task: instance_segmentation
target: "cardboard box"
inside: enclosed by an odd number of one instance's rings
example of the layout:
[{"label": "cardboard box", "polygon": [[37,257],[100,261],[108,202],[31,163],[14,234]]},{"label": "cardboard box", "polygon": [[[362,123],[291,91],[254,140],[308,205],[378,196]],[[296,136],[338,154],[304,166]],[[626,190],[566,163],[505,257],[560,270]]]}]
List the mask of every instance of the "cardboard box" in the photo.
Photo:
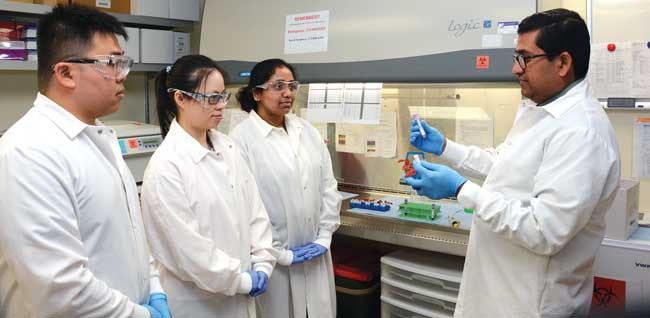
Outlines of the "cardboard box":
[{"label": "cardboard box", "polygon": [[135,15],[150,16],[165,18],[170,18],[170,0],[131,0],[131,14]]},{"label": "cardboard box", "polygon": [[126,55],[134,59],[134,63],[140,63],[140,29],[127,27],[124,29],[126,29],[129,39],[127,42],[123,37],[119,36],[117,37],[120,45],[124,50]]},{"label": "cardboard box", "polygon": [[618,240],[627,240],[630,235],[638,228],[639,204],[639,181],[622,179],[620,182],[620,187],[609,210],[607,212],[605,217],[607,229],[606,227],[605,237]]},{"label": "cardboard box", "polygon": [[199,6],[200,5],[199,0],[170,0],[170,18],[175,19],[194,21],[199,21],[200,17],[200,13]]},{"label": "cardboard box", "polygon": [[83,5],[96,8],[103,11],[115,13],[130,14],[131,10],[131,0],[72,0],[73,3],[77,3]]},{"label": "cardboard box", "polygon": [[141,63],[147,63],[170,64],[174,62],[174,36],[172,31],[155,30],[147,29],[140,29],[140,59]]},{"label": "cardboard box", "polygon": [[592,299],[591,312],[606,313],[636,312],[650,308],[650,228],[640,227],[630,236],[629,240],[614,240],[605,238],[597,254],[593,269],[594,277],[594,293]]},{"label": "cardboard box", "polygon": [[34,0],[33,3],[36,4],[40,4],[54,6],[58,4],[69,4],[70,2],[70,0]]}]

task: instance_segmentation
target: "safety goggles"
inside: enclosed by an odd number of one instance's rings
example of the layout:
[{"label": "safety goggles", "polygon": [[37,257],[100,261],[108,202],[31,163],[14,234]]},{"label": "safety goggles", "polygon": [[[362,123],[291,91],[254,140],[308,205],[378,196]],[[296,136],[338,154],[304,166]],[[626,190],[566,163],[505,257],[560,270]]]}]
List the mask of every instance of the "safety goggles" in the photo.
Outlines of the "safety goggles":
[{"label": "safety goggles", "polygon": [[86,58],[71,58],[65,59],[61,62],[85,64],[89,64],[98,72],[108,79],[123,79],[128,75],[133,64],[133,60],[131,57],[120,55],[97,55],[94,59]]},{"label": "safety goggles", "polygon": [[193,92],[189,92],[182,90],[174,88],[168,88],[167,92],[170,93],[177,91],[183,94],[192,98],[198,102],[200,102],[203,109],[209,109],[206,103],[210,105],[217,105],[221,103],[227,104],[231,95],[229,91],[221,94],[217,93],[213,94],[205,94]]},{"label": "safety goggles", "polygon": [[297,81],[292,81],[276,80],[276,81],[255,86],[258,88],[266,90],[270,89],[277,92],[283,91],[288,87],[291,93],[295,93],[299,88],[301,84]]}]

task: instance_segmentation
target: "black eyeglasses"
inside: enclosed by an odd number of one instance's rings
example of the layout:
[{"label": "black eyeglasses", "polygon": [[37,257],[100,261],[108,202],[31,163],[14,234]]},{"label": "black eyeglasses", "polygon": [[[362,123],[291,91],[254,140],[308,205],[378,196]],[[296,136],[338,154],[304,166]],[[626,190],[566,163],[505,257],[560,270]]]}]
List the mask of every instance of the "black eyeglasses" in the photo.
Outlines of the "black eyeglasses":
[{"label": "black eyeglasses", "polygon": [[532,55],[526,55],[518,53],[514,54],[513,55],[513,60],[518,63],[523,72],[524,71],[526,70],[527,62],[532,59],[534,58],[541,57],[552,57],[558,55],[556,54],[552,54],[548,53]]}]

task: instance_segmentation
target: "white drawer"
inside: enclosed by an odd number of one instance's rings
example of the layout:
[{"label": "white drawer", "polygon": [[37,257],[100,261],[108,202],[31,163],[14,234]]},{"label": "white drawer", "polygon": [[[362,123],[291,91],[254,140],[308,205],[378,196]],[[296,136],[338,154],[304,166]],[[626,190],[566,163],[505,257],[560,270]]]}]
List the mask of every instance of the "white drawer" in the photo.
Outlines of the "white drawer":
[{"label": "white drawer", "polygon": [[411,311],[394,306],[387,303],[382,302],[381,311],[381,318],[427,318],[429,317],[415,313]]},{"label": "white drawer", "polygon": [[[423,251],[416,251],[400,250],[385,256],[381,258],[381,277],[388,279],[393,282],[400,282],[412,287],[409,290],[422,294],[426,294],[418,291],[430,291],[436,294],[431,296],[451,301],[456,298],[459,290],[464,262],[464,258],[450,255]],[[440,297],[441,294],[446,297]]]},{"label": "white drawer", "polygon": [[406,289],[390,285],[391,284],[382,284],[381,292],[382,296],[386,297],[416,306],[433,310],[437,310],[438,312],[453,315],[456,305],[455,300],[451,301],[437,298],[410,291]]},{"label": "white drawer", "polygon": [[436,273],[429,273],[415,272],[400,268],[395,267],[386,263],[382,263],[381,272],[381,277],[399,281],[412,286],[415,288],[435,291],[449,295],[451,297],[455,297],[458,293],[460,285],[460,281],[450,281],[446,279],[442,279],[437,277]]},{"label": "white drawer", "polygon": [[411,304],[385,296],[381,296],[381,308],[382,318],[453,318],[453,311],[451,314],[446,312],[441,311],[434,308],[429,308]]},{"label": "white drawer", "polygon": [[[382,286],[386,286],[395,287],[417,294],[433,298],[455,303],[457,302],[458,294],[456,291],[453,291],[442,288],[435,288],[428,286],[422,286],[425,284],[418,284],[411,282],[406,282],[406,281],[384,276],[381,277]],[[445,284],[441,282],[440,285]]]}]

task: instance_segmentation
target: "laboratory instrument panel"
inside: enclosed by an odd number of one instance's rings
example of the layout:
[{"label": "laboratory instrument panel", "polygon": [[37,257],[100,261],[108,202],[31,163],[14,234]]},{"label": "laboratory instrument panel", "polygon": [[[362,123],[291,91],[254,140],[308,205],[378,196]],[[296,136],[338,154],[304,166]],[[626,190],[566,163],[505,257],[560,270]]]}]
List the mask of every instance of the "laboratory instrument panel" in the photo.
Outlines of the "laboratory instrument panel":
[{"label": "laboratory instrument panel", "polygon": [[155,151],[161,144],[163,139],[160,130],[159,126],[155,125],[147,124],[136,121],[116,120],[111,121],[106,121],[105,124],[115,130],[120,148],[122,154],[126,163],[135,179],[136,183],[141,184],[148,161]]},{"label": "laboratory instrument panel", "polygon": [[117,120],[112,121],[107,121],[105,124],[115,130],[122,155],[126,157],[126,156],[138,154],[152,153],[159,147],[162,142],[162,137],[159,126],[142,123],[137,121]]},{"label": "laboratory instrument panel", "polygon": [[146,153],[154,152],[158,148],[162,142],[162,135],[156,136],[142,136],[123,138],[118,139],[118,141],[122,155],[124,156],[128,155]]}]

